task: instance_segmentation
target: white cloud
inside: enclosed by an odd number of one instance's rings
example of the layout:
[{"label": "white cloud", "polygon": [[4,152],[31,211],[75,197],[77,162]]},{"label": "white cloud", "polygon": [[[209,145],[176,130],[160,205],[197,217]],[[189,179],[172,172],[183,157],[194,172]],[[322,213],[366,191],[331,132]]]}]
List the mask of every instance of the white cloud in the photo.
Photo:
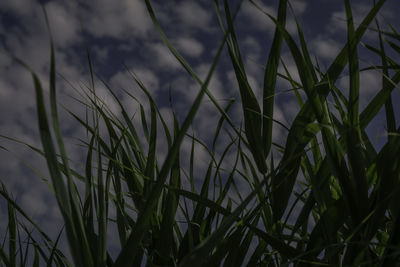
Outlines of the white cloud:
[{"label": "white cloud", "polygon": [[[19,21],[24,29],[24,31],[14,25],[10,25],[4,33],[8,36],[8,40],[11,36],[23,38],[26,42],[27,37],[32,39],[39,38],[48,43],[49,37],[48,31],[46,27],[44,14],[39,4],[34,1],[18,0],[16,1],[1,1],[0,8],[17,16]],[[49,19],[50,28],[55,40],[56,44],[63,47],[77,42],[80,40],[79,33],[79,24],[77,20],[77,9],[71,2],[51,1],[44,6]]]},{"label": "white cloud", "polygon": [[181,66],[177,59],[173,56],[169,50],[164,44],[160,43],[154,43],[150,45],[149,46],[149,50],[153,52],[154,54],[153,58],[154,60],[154,65],[161,69],[165,71],[175,71],[182,67]]},{"label": "white cloud", "polygon": [[55,41],[58,46],[62,46],[64,47],[79,42],[81,38],[79,31],[79,24],[75,12],[76,12],[72,6],[64,6],[58,2],[49,2],[46,6],[46,10],[49,17],[49,22],[51,30],[54,36]]},{"label": "white cloud", "polygon": [[376,94],[381,88],[381,75],[376,71],[364,71],[360,73],[360,90],[361,92],[369,95],[372,94]]},{"label": "white cloud", "polygon": [[[220,99],[225,98],[227,97],[225,92],[224,92],[222,83],[218,72],[216,71],[215,70],[208,86],[208,90],[213,94],[216,99]],[[210,68],[210,64],[202,64],[196,67],[196,72],[200,78],[204,82],[206,78]],[[200,88],[201,87],[197,84],[193,87],[197,87],[198,88],[193,91],[197,93]]]},{"label": "white cloud", "polygon": [[151,96],[155,96],[159,88],[159,79],[153,71],[147,68],[143,68],[142,67],[138,68],[135,68],[133,71],[141,82],[146,86],[146,89],[153,95]]},{"label": "white cloud", "polygon": [[210,27],[210,23],[212,19],[212,13],[210,12],[194,1],[183,1],[178,5],[174,6],[174,9],[178,17],[181,22],[186,27],[191,27],[195,28],[208,31]]},{"label": "white cloud", "polygon": [[94,57],[101,62],[105,62],[110,53],[109,49],[106,47],[99,46],[93,45],[90,50],[94,52]]},{"label": "white cloud", "polygon": [[[201,176],[205,174],[205,171],[210,159],[210,156],[204,147],[199,144],[195,140],[194,149],[194,163],[195,161],[194,168],[195,168],[194,173],[197,179],[202,178]],[[192,143],[191,138],[187,137],[182,143],[180,151],[181,155],[182,163],[183,166],[188,166],[189,161],[191,153]],[[205,135],[199,135],[195,133],[194,136],[202,140]],[[209,136],[213,128],[208,128],[208,134]],[[189,130],[188,134],[192,135],[193,133]],[[195,124],[198,117],[196,115]]]},{"label": "white cloud", "polygon": [[[365,71],[360,73],[360,86],[359,90],[360,94],[359,106],[361,111],[364,109],[371,99],[381,88],[381,81],[380,74],[375,71]],[[343,76],[338,82],[339,89],[340,89],[348,95],[349,89],[349,76]]]},{"label": "white cloud", "polygon": [[287,18],[286,22],[285,27],[287,31],[292,37],[297,36],[298,33],[296,21],[295,22],[294,18],[290,17],[288,18]]},{"label": "white cloud", "polygon": [[203,53],[204,49],[203,45],[195,39],[193,38],[186,37],[176,38],[176,43],[178,51],[180,51],[184,54],[191,57],[199,57]]},{"label": "white cloud", "polygon": [[243,46],[242,55],[244,62],[246,73],[252,75],[256,77],[261,77],[264,73],[264,65],[266,62],[264,61],[260,63],[262,57],[263,61],[268,52],[268,49],[261,49],[261,46],[258,40],[253,36],[247,36],[241,43]]},{"label": "white cloud", "polygon": [[310,51],[318,57],[324,59],[332,60],[337,56],[341,49],[341,44],[334,40],[330,38],[324,38],[321,36],[311,41],[311,48],[312,50]]},{"label": "white cloud", "polygon": [[36,2],[37,1],[25,0],[15,0],[11,1],[0,1],[0,9],[1,9],[17,13],[19,15],[26,15],[32,12],[32,10],[36,9],[38,6]]},{"label": "white cloud", "polygon": [[[138,89],[138,86],[132,75],[135,75],[138,80],[145,86],[152,96],[156,96],[159,88],[159,79],[153,71],[147,68],[141,67],[134,67],[128,71],[118,72],[111,77],[110,80],[111,88],[118,90],[122,88],[128,91],[132,91],[132,88]],[[141,92],[141,89],[137,91]]]},{"label": "white cloud", "polygon": [[[275,122],[273,122],[272,139],[272,141],[277,143],[279,144],[283,144],[285,140],[284,138],[285,136],[285,129],[282,128],[282,126]],[[285,107],[281,107],[277,104],[274,105],[273,115],[273,119],[284,124],[286,124],[285,121],[285,117],[283,111],[282,113],[282,109]]]},{"label": "white cloud", "polygon": [[152,27],[152,24],[143,1],[137,0],[126,0],[118,1],[98,0],[95,5],[90,5],[90,10],[85,11],[82,15],[82,20],[84,19],[85,23],[84,24],[85,28],[96,37],[103,37],[105,36],[120,39],[125,39],[130,36],[142,37],[146,37],[149,31]]},{"label": "white cloud", "polygon": [[244,38],[243,42],[242,42],[244,46],[249,52],[249,56],[253,58],[254,59],[258,59],[259,56],[261,51],[261,47],[259,42],[256,37],[252,36],[246,36],[248,37]]},{"label": "white cloud", "polygon": [[250,87],[252,90],[260,105],[261,105],[263,97],[263,91],[261,87],[261,82],[263,81],[259,81],[257,78],[250,74],[247,74],[248,84],[249,82]]},{"label": "white cloud", "polygon": [[[327,29],[332,33],[347,33],[347,20],[344,5],[343,5],[341,10],[332,13],[329,24],[328,23]],[[352,4],[352,12],[355,30],[359,26],[362,21],[372,8],[373,6],[370,2],[366,2],[362,4],[360,3]],[[386,19],[392,18],[394,15],[392,10],[385,9],[381,9],[380,14],[384,15]],[[364,36],[369,39],[376,39],[376,32],[368,30]],[[370,26],[375,26],[374,24],[370,24]]]},{"label": "white cloud", "polygon": [[47,213],[48,213],[49,208],[44,198],[43,194],[37,194],[37,192],[41,192],[37,188],[31,187],[29,191],[24,192],[21,196],[20,202],[23,207],[33,216],[42,216]]},{"label": "white cloud", "polygon": [[[129,96],[124,92],[118,95],[122,104],[129,116],[133,116],[133,121],[139,125],[141,124],[140,117],[140,104],[142,104],[145,111],[147,118],[150,113],[150,107],[148,103],[148,98],[144,93],[139,87],[129,73],[125,72],[119,72],[111,77],[110,82],[111,88],[115,89],[118,91],[122,88],[128,92],[132,95],[135,96],[136,100]],[[159,80],[153,71],[142,67],[138,67],[131,70],[136,77],[140,80],[155,100],[159,89]]]},{"label": "white cloud", "polygon": [[[285,117],[285,120],[279,121],[281,122],[285,125],[287,126],[291,124],[300,110],[300,105],[299,107],[298,101],[293,98],[290,100],[288,100],[283,103],[285,104],[279,104],[279,108],[280,107],[284,117]],[[294,97],[294,93],[289,93],[293,95]],[[280,127],[282,126],[277,126]]]},{"label": "white cloud", "polygon": [[296,15],[300,15],[304,13],[307,7],[308,2],[301,0],[291,0],[290,3],[292,6]]},{"label": "white cloud", "polygon": [[10,56],[9,56],[5,53],[3,52],[5,51],[0,50],[0,68],[1,68],[5,67],[4,68],[8,67],[12,64],[12,60]]},{"label": "white cloud", "polygon": [[262,12],[264,12],[270,15],[275,16],[276,12],[276,10],[272,7],[264,5],[266,4],[261,3],[257,3],[257,5],[263,10],[261,11],[251,3],[247,1],[246,0],[243,4],[241,12],[250,20],[252,24],[251,25],[259,30],[265,30],[272,33],[275,29],[275,25],[267,15]]},{"label": "white cloud", "polygon": [[[255,1],[257,5],[262,9],[259,9],[251,3],[246,1],[243,5],[243,12],[247,18],[251,21],[253,26],[260,30],[267,30],[270,34],[274,32],[276,27],[274,23],[265,13],[266,13],[276,18],[277,14],[276,7],[268,6],[261,2]],[[296,16],[299,17],[304,13],[307,7],[307,2],[300,0],[290,1]],[[297,35],[297,27],[294,18],[290,15],[288,10],[288,13],[286,23],[286,28],[288,32],[292,35]]]},{"label": "white cloud", "polygon": [[[35,24],[32,28],[26,28],[22,29],[18,28],[14,28],[6,32],[6,37],[4,50],[11,55],[16,56],[21,59],[25,62],[35,71],[43,69],[46,65],[48,61],[50,53],[49,39],[47,34],[45,35],[43,30],[36,28],[44,25]],[[12,79],[16,81],[19,79]]]},{"label": "white cloud", "polygon": [[[282,59],[286,66],[288,71],[290,74],[292,79],[298,82],[300,82],[300,78],[297,67],[293,58],[290,52],[284,52],[286,53],[282,53]],[[278,72],[281,73],[286,76],[286,74],[285,70],[282,65],[281,63],[278,68]]]}]

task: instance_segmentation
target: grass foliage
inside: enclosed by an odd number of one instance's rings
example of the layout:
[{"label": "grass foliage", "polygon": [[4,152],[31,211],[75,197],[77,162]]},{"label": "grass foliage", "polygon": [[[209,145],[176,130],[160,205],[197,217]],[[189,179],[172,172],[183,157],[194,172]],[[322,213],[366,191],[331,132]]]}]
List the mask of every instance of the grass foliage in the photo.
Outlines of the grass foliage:
[{"label": "grass foliage", "polygon": [[[400,80],[400,71],[393,58],[388,57],[384,47],[400,52],[400,36],[390,24],[391,33],[380,30],[376,17],[386,0],[378,0],[359,25],[354,25],[350,0],[344,0],[347,19],[347,42],[325,72],[312,60],[301,28],[297,22],[297,39],[284,28],[290,7],[288,0],[280,0],[277,17],[266,14],[276,25],[265,68],[263,98],[260,105],[247,78],[234,25],[237,10],[229,6],[229,0],[215,1],[215,10],[221,26],[221,41],[205,80],[201,79],[170,42],[164,33],[150,2],[145,0],[148,13],[166,46],[200,88],[195,99],[181,124],[175,116],[173,125],[167,125],[149,91],[132,72],[132,78],[146,95],[148,103],[140,103],[142,124],[134,125],[131,116],[111,89],[106,85],[121,110],[121,115],[113,114],[97,96],[89,53],[91,84],[82,100],[88,111],[87,118],[80,118],[73,111],[69,112],[87,132],[85,172],[81,173],[71,167],[62,136],[57,108],[56,64],[52,43],[49,78],[50,106],[45,105],[42,84],[37,75],[21,62],[31,72],[36,93],[37,112],[42,149],[31,147],[46,159],[53,191],[62,215],[71,257],[57,248],[59,240],[52,240],[18,205],[3,184],[0,193],[8,204],[8,225],[4,241],[0,247],[0,265],[11,266],[32,264],[37,266],[184,266],[398,266],[400,259],[400,219],[399,215],[400,191],[400,128],[396,128],[392,94]],[[196,143],[203,145],[202,141],[189,135],[188,131],[204,98],[208,98],[221,114],[208,150],[209,160],[204,176],[194,182],[194,148]],[[207,88],[223,51],[228,51],[239,90],[244,121],[242,126],[235,124],[228,114],[233,102],[222,107]],[[274,100],[278,78],[288,80],[299,102],[300,110],[289,127],[284,148],[272,143]],[[361,71],[375,71],[381,75],[381,88],[362,111],[359,107]],[[387,142],[377,152],[365,130],[384,107],[388,134]],[[281,52],[284,45],[290,50],[301,81],[294,81],[288,72],[278,73],[278,67],[281,63]],[[358,50],[362,45],[377,55],[383,64],[360,69]],[[108,252],[107,233],[110,224],[116,224],[121,249],[113,259]],[[181,166],[180,152],[184,138],[192,139],[190,166]],[[360,42],[368,28],[374,28],[379,42],[378,48]],[[216,153],[221,131],[226,128],[231,138],[222,154]],[[160,163],[156,152],[162,134],[169,146],[166,158]],[[349,77],[348,98],[337,86],[337,80],[347,69]],[[243,197],[237,189],[239,180],[247,182],[252,191]],[[223,169],[221,165],[232,150],[236,156],[231,169]],[[110,217],[110,209],[116,210],[116,220]],[[106,136],[100,134],[101,127],[105,127]],[[144,132],[145,139],[140,138],[139,129]],[[148,105],[150,113],[146,114],[144,105]]]}]

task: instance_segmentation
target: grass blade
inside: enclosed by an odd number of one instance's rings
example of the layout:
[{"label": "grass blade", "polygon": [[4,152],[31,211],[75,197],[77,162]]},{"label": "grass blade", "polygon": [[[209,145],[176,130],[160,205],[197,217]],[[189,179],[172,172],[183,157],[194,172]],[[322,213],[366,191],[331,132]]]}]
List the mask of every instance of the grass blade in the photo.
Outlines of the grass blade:
[{"label": "grass blade", "polygon": [[[267,156],[270,151],[272,139],[272,132],[273,124],[271,119],[268,118],[273,118],[274,99],[277,74],[283,40],[283,36],[280,30],[276,28],[275,31],[271,48],[269,52],[268,60],[266,65],[264,77],[263,96],[263,108],[262,139],[264,143],[264,155]],[[287,0],[282,0],[284,1],[279,1],[278,14],[277,22],[285,28],[286,18]]]},{"label": "grass blade", "polygon": [[[119,266],[131,266],[135,257],[140,244],[147,230],[154,208],[158,201],[159,196],[161,193],[169,172],[175,160],[184,137],[199,107],[208,85],[223,48],[227,37],[225,36],[216,54],[215,58],[209,71],[207,77],[200,90],[176,137],[171,147],[158,175],[156,182],[149,195],[143,211],[138,216],[135,227],[129,237],[126,244],[123,248],[118,257],[115,264]],[[153,20],[156,20],[150,2],[146,0],[146,5]]]}]

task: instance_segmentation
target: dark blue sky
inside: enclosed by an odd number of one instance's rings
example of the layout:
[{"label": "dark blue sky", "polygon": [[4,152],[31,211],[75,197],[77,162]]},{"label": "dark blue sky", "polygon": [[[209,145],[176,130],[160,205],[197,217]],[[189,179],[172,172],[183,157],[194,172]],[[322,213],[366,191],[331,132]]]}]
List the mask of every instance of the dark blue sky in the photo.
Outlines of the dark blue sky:
[{"label": "dark blue sky", "polygon": [[[87,86],[89,79],[85,48],[88,45],[93,61],[94,71],[117,91],[123,103],[132,114],[138,111],[138,105],[124,94],[120,94],[120,88],[124,88],[137,96],[143,103],[147,102],[125,70],[123,64],[136,73],[156,99],[168,123],[173,123],[168,101],[168,89],[172,91],[174,111],[182,118],[200,88],[170,54],[162,42],[149,17],[142,0],[127,0],[67,1],[45,1],[56,46],[57,72],[77,88]],[[33,86],[30,74],[9,58],[10,53],[22,59],[38,74],[47,86],[49,55],[49,38],[39,1],[29,0],[0,0],[0,134],[19,139],[40,148],[38,136]],[[206,0],[165,1],[152,1],[157,16],[171,41],[203,79],[206,74],[222,36],[216,17],[212,1]],[[23,206],[54,235],[59,229],[60,214],[45,183],[21,162],[25,161],[47,176],[45,161],[25,147],[0,138],[0,145],[9,148],[13,153],[0,150],[0,178]],[[324,71],[345,43],[346,27],[343,0],[321,0],[315,1],[297,0],[290,1],[299,20],[308,43],[310,52],[317,58]],[[254,91],[260,100],[263,80],[263,67],[268,56],[274,25],[268,18],[246,0],[235,23],[249,80]],[[240,98],[231,65],[226,52],[210,84],[210,91],[222,102],[231,97]],[[206,98],[193,127],[196,136],[206,140],[218,117],[218,112]],[[67,134],[68,148],[71,158],[78,162],[82,159],[82,150],[78,149],[76,138],[85,136],[85,130],[77,127],[73,119],[65,113],[61,112],[62,127]],[[274,118],[288,125],[299,110],[292,93],[278,95]],[[380,88],[380,74],[374,70],[361,74],[361,110]],[[72,87],[60,77],[58,85],[60,103],[79,114],[83,114],[83,107],[69,96],[77,96]],[[400,30],[400,21],[397,17],[400,6],[399,0],[388,0],[378,17],[383,28],[387,28],[383,21],[384,17]],[[374,1],[357,0],[351,1],[356,24],[369,11]],[[98,92],[115,113],[120,112],[102,83],[96,81]],[[370,134],[379,136],[385,142],[385,123],[378,118],[370,128]],[[364,49],[360,49],[360,64],[379,64],[379,60]],[[285,47],[282,56],[293,77],[298,77],[294,63],[288,51]],[[275,14],[278,1],[257,1],[266,13]],[[276,125],[273,136],[276,142],[284,144],[285,130]],[[298,37],[293,17],[289,14],[286,28],[293,36]],[[238,124],[242,120],[240,103],[236,103],[232,111],[232,116]],[[197,154],[199,171],[203,167],[208,156],[201,148]],[[376,45],[377,36],[374,31],[368,31],[363,41]],[[345,72],[336,85],[346,93],[348,80]],[[5,228],[6,211],[1,204],[0,217],[0,234]],[[183,143],[182,155],[190,155],[190,141]],[[282,91],[290,88],[286,82],[279,80],[277,90]],[[166,145],[162,143],[158,153],[161,161],[166,152]],[[398,91],[395,96],[395,110],[400,113]],[[139,122],[140,116],[135,116],[134,121]]]}]

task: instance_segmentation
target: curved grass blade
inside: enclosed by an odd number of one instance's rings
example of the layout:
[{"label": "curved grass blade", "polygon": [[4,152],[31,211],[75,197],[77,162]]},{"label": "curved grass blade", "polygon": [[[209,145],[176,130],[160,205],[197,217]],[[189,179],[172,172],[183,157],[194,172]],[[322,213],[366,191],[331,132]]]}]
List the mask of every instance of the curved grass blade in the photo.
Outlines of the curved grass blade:
[{"label": "curved grass blade", "polygon": [[202,266],[210,255],[209,255],[214,248],[224,237],[227,232],[234,222],[238,220],[240,215],[250,202],[256,195],[258,191],[262,188],[266,181],[263,181],[258,189],[250,193],[246,198],[229,216],[225,217],[217,229],[193,250],[180,262],[179,266],[184,267],[194,266],[192,267]]},{"label": "curved grass blade", "polygon": [[[284,155],[281,161],[281,165],[288,165],[282,169],[275,177],[275,187],[279,185],[280,190],[275,190],[274,211],[274,216],[275,220],[279,220],[282,216],[293,187],[301,161],[298,156],[303,150],[305,146],[313,136],[308,138],[304,138],[304,142],[298,142],[298,136],[304,136],[304,126],[313,121],[319,113],[324,114],[318,105],[319,100],[316,96],[311,94],[311,98],[303,106],[293,122],[291,130],[288,135]],[[296,44],[292,39],[289,34],[274,18],[267,14],[276,25],[282,32],[285,39],[288,44],[296,63],[304,87],[309,90],[313,88],[314,95],[317,91],[320,98],[325,99],[330,90],[327,81],[333,84],[337,79],[347,63],[349,58],[347,46],[352,46],[358,43],[369,25],[385,2],[385,0],[379,0],[376,4],[369,12],[355,32],[351,39],[340,52],[337,56],[334,61],[328,69],[322,81],[314,88],[312,80],[310,77],[311,72],[308,67],[304,62],[300,52]],[[326,141],[330,143],[330,147],[334,150],[330,153],[333,157],[336,145],[331,142],[335,140],[331,137],[327,137]],[[342,167],[338,166],[335,168],[341,173]],[[333,161],[338,163],[339,158]],[[345,177],[345,174],[341,174],[340,177]],[[252,0],[251,2],[259,8]]]},{"label": "curved grass blade", "polygon": [[[382,68],[383,66],[382,72],[383,70],[382,83],[382,88],[385,88],[389,86],[389,83],[386,77],[389,77],[388,64],[384,46],[382,38],[382,35],[378,21],[376,19],[376,23],[378,31],[379,43],[381,53]],[[394,112],[392,99],[391,94],[386,101],[385,104],[386,121],[387,125],[387,130],[390,134],[390,132],[395,132],[396,130],[396,124]],[[393,137],[389,135],[389,139]],[[398,51],[400,54],[400,49]],[[390,40],[388,43],[390,44]]]},{"label": "curved grass blade", "polygon": [[[67,234],[75,236],[70,239],[70,247],[72,254],[75,254],[74,260],[89,267],[93,265],[91,253],[88,241],[84,229],[83,223],[78,204],[78,193],[74,184],[73,183],[66,152],[59,124],[57,108],[56,94],[55,59],[53,42],[46,11],[43,7],[43,10],[50,36],[50,48],[51,50],[49,84],[50,88],[50,106],[53,128],[63,163],[65,167],[68,190],[68,202],[70,203],[63,212],[70,222],[66,222],[67,226]],[[47,158],[55,155],[50,133],[47,125],[47,117],[43,101],[41,95],[41,86],[39,80],[34,77],[37,97],[37,101],[39,116],[39,124],[41,124],[41,137],[45,152],[48,152]],[[59,183],[59,187],[65,187],[60,174],[56,177],[52,177],[53,183]],[[48,161],[48,166],[54,164],[56,160],[55,156],[53,160]],[[57,174],[57,166],[53,166],[53,171],[52,176]],[[70,227],[73,229],[68,229]]]},{"label": "curved grass blade", "polygon": [[[347,21],[348,42],[349,68],[349,78],[350,86],[349,99],[347,108],[348,112],[348,119],[349,119],[346,133],[348,155],[349,163],[351,170],[353,182],[356,189],[356,195],[354,199],[358,203],[355,205],[359,208],[353,213],[349,215],[355,218],[355,225],[358,225],[368,213],[369,204],[368,197],[368,191],[363,155],[361,134],[359,118],[359,91],[360,83],[358,57],[357,47],[358,43],[352,42],[350,41],[354,39],[354,28],[352,12],[349,0],[345,0],[345,5]],[[355,255],[348,256],[352,259]]]},{"label": "curved grass blade", "polygon": [[[181,127],[172,145],[162,166],[155,183],[148,197],[143,210],[139,213],[136,224],[125,245],[122,249],[115,263],[117,266],[131,266],[145,234],[146,234],[153,211],[158,201],[160,195],[162,191],[169,172],[174,163],[184,137],[193,120],[196,113],[200,105],[202,99],[207,90],[208,85],[224,46],[227,36],[224,36],[223,40],[220,45],[209,71],[206,79],[202,86],[200,91],[196,97],[194,102]],[[156,21],[150,2],[146,0],[146,5],[153,21]]]},{"label": "curved grass blade", "polygon": [[[269,52],[267,63],[265,69],[264,79],[263,94],[263,111],[262,134],[262,138],[264,151],[264,155],[266,156],[270,153],[272,138],[272,132],[273,124],[271,118],[273,118],[274,99],[277,76],[277,71],[279,63],[281,52],[283,40],[283,35],[279,29],[275,29],[272,45]],[[279,1],[278,14],[277,20],[279,24],[285,27],[286,19],[287,0]]]},{"label": "curved grass blade", "polygon": [[[163,209],[161,225],[160,224],[159,238],[156,242],[155,248],[156,252],[154,263],[161,265],[173,265],[175,257],[173,257],[174,246],[176,246],[174,238],[174,232],[175,218],[178,206],[179,199],[179,195],[173,189],[179,189],[181,185],[179,154],[178,154],[172,167],[171,166],[170,180],[170,184],[168,188],[168,192],[166,197],[165,204],[163,204]],[[175,127],[175,136],[179,130],[179,127]]]},{"label": "curved grass blade", "polygon": [[[260,106],[248,81],[247,77],[241,56],[238,42],[236,36],[228,2],[229,1],[224,0],[224,7],[229,35],[228,50],[235,73],[236,79],[237,80],[242,101],[242,107],[244,119],[245,133],[249,146],[251,152],[258,168],[261,173],[265,173],[267,170],[265,159],[264,149],[259,145],[263,143],[262,134],[262,119]],[[215,1],[217,8],[218,16],[221,17],[217,2]]]}]

